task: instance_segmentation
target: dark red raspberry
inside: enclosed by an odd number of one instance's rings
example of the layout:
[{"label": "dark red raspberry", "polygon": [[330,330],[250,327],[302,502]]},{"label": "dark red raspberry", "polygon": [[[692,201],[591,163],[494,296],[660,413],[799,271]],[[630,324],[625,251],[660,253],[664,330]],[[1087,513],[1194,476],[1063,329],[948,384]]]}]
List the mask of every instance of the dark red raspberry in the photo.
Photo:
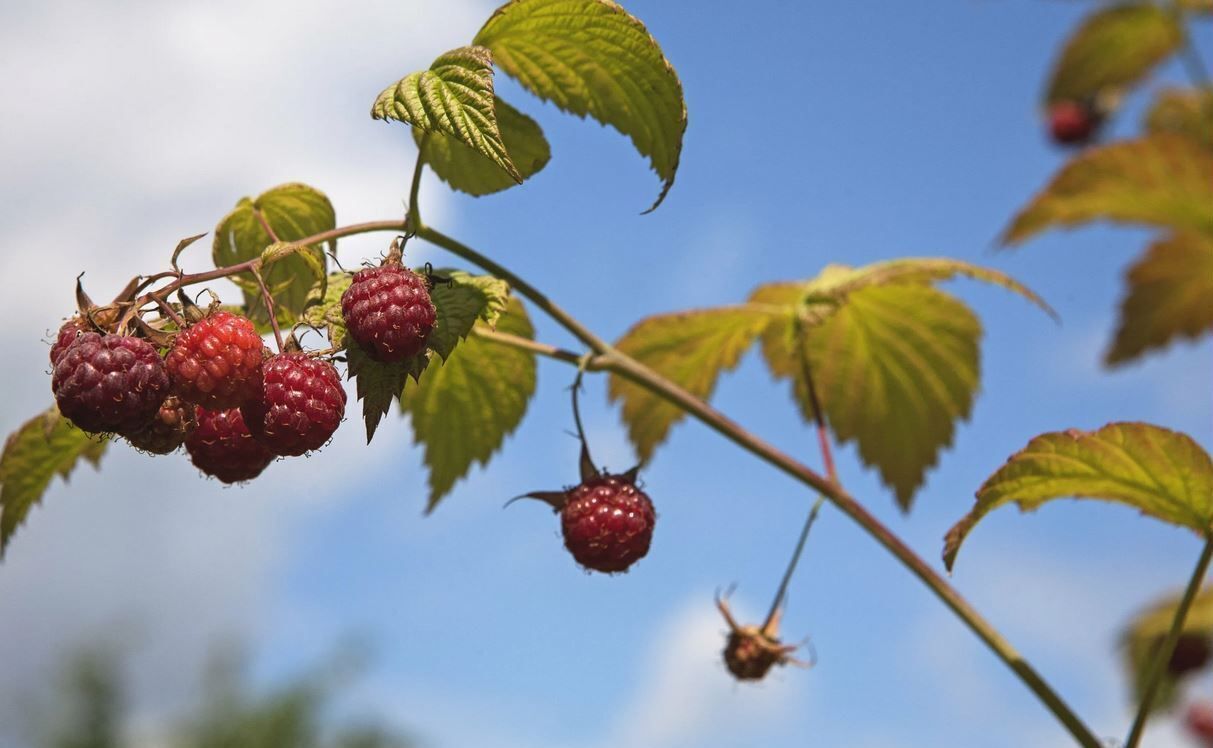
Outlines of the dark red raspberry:
[{"label": "dark red raspberry", "polygon": [[1207,636],[1196,633],[1183,633],[1179,638],[1168,663],[1168,672],[1173,676],[1178,677],[1200,669],[1208,663],[1213,652],[1213,646]]},{"label": "dark red raspberry", "polygon": [[339,373],[331,363],[310,357],[304,352],[281,353],[267,359],[262,367],[264,385],[259,397],[249,401],[242,408],[245,421],[257,440],[275,454],[283,456],[297,456],[319,448],[327,442],[343,419],[346,397]]},{"label": "dark red raspberry", "polygon": [[656,517],[651,499],[624,476],[604,474],[589,479],[566,492],[566,500],[560,511],[565,545],[577,562],[588,569],[609,573],[626,571],[632,564],[646,555],[649,549]]},{"label": "dark red raspberry", "polygon": [[1199,740],[1199,745],[1213,748],[1213,702],[1203,701],[1196,701],[1189,705],[1185,715],[1185,725],[1190,734]]},{"label": "dark red raspberry", "polygon": [[123,433],[140,429],[153,417],[169,393],[169,378],[166,368],[155,347],[146,340],[134,337],[83,332],[62,352],[53,372],[52,387],[60,412],[80,428],[91,433]]},{"label": "dark red raspberry", "polygon": [[1102,119],[1097,111],[1091,106],[1077,101],[1063,101],[1053,104],[1048,113],[1050,132],[1054,141],[1062,145],[1082,145],[1090,142],[1098,131]]},{"label": "dark red raspberry", "polygon": [[220,310],[192,325],[177,335],[165,361],[172,378],[175,393],[187,402],[213,410],[220,410],[237,407],[256,396],[260,386],[260,367],[265,354],[264,344],[251,321],[242,316]]},{"label": "dark red raspberry", "polygon": [[91,330],[88,325],[79,315],[66,320],[59,330],[50,350],[50,359],[52,367],[56,365],[63,352],[75,341],[79,334]]},{"label": "dark red raspberry", "polygon": [[198,407],[195,411],[196,427],[184,443],[194,465],[203,472],[229,484],[250,480],[258,476],[274,459],[274,455],[252,437],[238,408],[219,411],[213,411]]},{"label": "dark red raspberry", "polygon": [[397,362],[421,353],[435,324],[436,314],[425,278],[402,266],[390,262],[382,266],[362,270],[354,275],[351,285],[341,297],[342,313],[349,333],[370,358],[383,362]]},{"label": "dark red raspberry", "polygon": [[135,431],[123,434],[124,438],[134,447],[145,452],[162,455],[172,453],[181,446],[195,427],[194,406],[185,403],[176,396],[170,395],[164,402],[148,424]]}]

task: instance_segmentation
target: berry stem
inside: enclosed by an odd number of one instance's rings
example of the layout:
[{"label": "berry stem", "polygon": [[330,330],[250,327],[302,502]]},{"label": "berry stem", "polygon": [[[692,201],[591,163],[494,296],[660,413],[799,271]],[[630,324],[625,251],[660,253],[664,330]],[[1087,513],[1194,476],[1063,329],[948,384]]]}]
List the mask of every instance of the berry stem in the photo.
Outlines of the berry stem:
[{"label": "berry stem", "polygon": [[793,554],[784,574],[761,630],[769,636],[774,636],[774,632],[769,630],[776,621],[787,592],[788,587],[802,553],[811,529],[825,500],[825,495],[819,495],[812,507],[802,529]]},{"label": "berry stem", "polygon": [[837,486],[839,483],[823,412],[814,381],[809,360],[807,346],[803,343],[804,339],[801,335],[799,357],[809,399],[815,423],[819,446],[827,478]]},{"label": "berry stem", "polygon": [[279,326],[275,307],[273,299],[263,278],[260,271],[259,266],[253,266],[252,272],[261,291],[263,301],[274,335],[278,352],[281,353],[284,351],[284,341]]},{"label": "berry stem", "polygon": [[1213,534],[1206,536],[1206,542],[1180,603],[1176,610],[1170,629],[1162,645],[1158,650],[1150,667],[1139,707],[1125,743],[1125,748],[1137,748],[1150,713],[1152,704],[1162,681],[1169,661],[1182,632],[1187,615],[1207,573],[1210,563],[1213,558]]},{"label": "berry stem", "polygon": [[411,180],[407,209],[406,227],[414,231],[419,230],[422,225],[418,201],[421,179],[425,163],[425,149],[430,136],[428,132],[424,132],[418,147],[418,152]]}]

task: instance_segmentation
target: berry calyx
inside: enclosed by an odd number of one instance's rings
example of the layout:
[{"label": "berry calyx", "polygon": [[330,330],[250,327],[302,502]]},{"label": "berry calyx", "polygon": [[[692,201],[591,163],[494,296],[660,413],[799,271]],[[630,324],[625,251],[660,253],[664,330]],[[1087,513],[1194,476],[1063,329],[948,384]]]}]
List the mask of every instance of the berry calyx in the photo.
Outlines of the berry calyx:
[{"label": "berry calyx", "polygon": [[274,455],[252,437],[238,408],[216,411],[197,407],[195,411],[196,427],[185,441],[186,448],[194,465],[204,473],[215,477],[227,484],[247,481],[257,477],[274,459]]},{"label": "berry calyx", "polygon": [[647,554],[651,542],[656,516],[651,500],[624,475],[603,474],[592,478],[567,491],[564,504],[560,511],[564,544],[578,563],[588,569],[608,573],[624,572],[634,563]]},{"label": "berry calyx", "polygon": [[763,626],[741,626],[736,623],[725,599],[717,595],[716,604],[730,629],[723,654],[723,658],[728,670],[737,680],[754,681],[763,679],[773,666],[795,665],[801,667],[812,667],[812,662],[804,662],[790,656],[799,648],[794,645],[783,645],[777,635],[781,609],[776,608]]},{"label": "berry calyx", "polygon": [[322,447],[331,437],[343,418],[347,398],[338,371],[331,363],[310,357],[301,351],[276,354],[262,364],[263,385],[258,395],[242,407],[244,420],[257,441],[276,455],[297,456]]},{"label": "berry calyx", "polygon": [[1051,106],[1048,113],[1050,133],[1055,142],[1062,145],[1082,145],[1091,141],[1102,123],[1100,113],[1091,105],[1075,101],[1060,101]]},{"label": "berry calyx", "polygon": [[163,403],[150,422],[138,430],[123,434],[124,438],[135,448],[149,453],[161,455],[172,453],[182,445],[195,427],[194,406],[185,403],[176,396],[170,395]]},{"label": "berry calyx", "polygon": [[82,332],[63,350],[54,368],[51,385],[60,412],[82,430],[93,433],[123,433],[137,430],[149,422],[169,394],[169,374],[155,347],[144,339],[120,335],[104,335],[94,332]]},{"label": "berry calyx", "polygon": [[177,335],[166,358],[166,364],[172,377],[175,393],[185,401],[212,410],[221,410],[237,407],[256,396],[260,386],[260,367],[265,354],[265,347],[252,322],[245,317],[225,311],[217,311],[185,329]]},{"label": "berry calyx", "polygon": [[369,357],[380,362],[398,362],[421,353],[425,347],[436,320],[436,311],[430,296],[426,278],[390,259],[383,266],[361,270],[355,274],[349,287],[342,295],[341,308],[348,332]]},{"label": "berry calyx", "polygon": [[52,367],[56,365],[64,352],[74,342],[80,334],[90,331],[90,327],[85,320],[78,316],[74,316],[63,323],[58,332],[50,350],[50,360]]}]

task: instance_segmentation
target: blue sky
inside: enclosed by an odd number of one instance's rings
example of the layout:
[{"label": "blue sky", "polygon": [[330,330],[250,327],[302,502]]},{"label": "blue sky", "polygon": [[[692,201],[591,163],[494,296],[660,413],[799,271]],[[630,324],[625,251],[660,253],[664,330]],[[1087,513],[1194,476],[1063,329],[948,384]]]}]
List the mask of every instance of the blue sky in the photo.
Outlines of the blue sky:
[{"label": "blue sky", "polygon": [[[194,667],[215,640],[246,639],[266,682],[306,667],[349,635],[367,641],[376,656],[341,708],[398,723],[435,748],[834,746],[1065,746],[1067,738],[1024,688],[903,569],[836,511],[825,509],[791,590],[785,637],[811,636],[821,663],[812,671],[783,670],[758,687],[734,686],[717,660],[724,630],[711,601],[716,588],[737,582],[736,607],[754,619],[770,600],[811,495],[693,422],[678,427],[643,477],[661,515],[650,555],[625,577],[586,576],[562,550],[555,518],[539,504],[500,509],[506,497],[574,480],[577,444],[567,436],[569,368],[544,361],[528,419],[488,469],[476,471],[427,519],[424,474],[405,419],[385,423],[369,449],[353,416],[324,453],[274,467],[242,490],[199,479],[185,460],[155,460],[114,448],[99,474],[85,469],[47,494],[0,569],[0,725],[15,724],[25,696],[74,645],[101,637],[128,648],[141,728],[149,731],[190,697]],[[660,185],[623,136],[561,114],[499,78],[499,93],[543,124],[554,160],[524,187],[481,199],[459,196],[428,178],[421,194],[427,222],[499,258],[609,339],[646,314],[739,301],[758,283],[812,276],[830,261],[855,265],[898,256],[950,256],[1006,270],[1041,293],[1062,315],[1060,326],[1007,292],[966,282],[947,285],[980,313],[984,327],[982,396],[906,518],[849,447],[837,452],[844,484],[929,560],[984,478],[1037,432],[1139,418],[1183,431],[1213,447],[1210,343],[1179,345],[1110,374],[1097,363],[1113,328],[1123,272],[1151,235],[1103,227],[1049,234],[1016,251],[995,251],[995,236],[1065,158],[1045,141],[1035,103],[1054,51],[1089,3],[936,1],[910,7],[845,3],[625,3],[660,40],[684,84],[690,117],[678,181],[661,209],[641,217]],[[494,5],[476,2],[61,2],[5,4],[0,18],[0,229],[5,237],[0,337],[11,359],[0,405],[0,426],[7,433],[49,400],[43,334],[71,309],[71,281],[80,270],[97,297],[116,291],[131,274],[160,269],[178,238],[210,228],[240,196],[296,179],[328,191],[342,223],[398,216],[414,154],[406,128],[371,122],[366,108],[383,86],[469,39]],[[999,511],[973,533],[953,580],[1103,735],[1123,735],[1131,715],[1115,652],[1116,631],[1137,607],[1183,583],[1200,549],[1195,538],[1121,508],[1063,502],[1030,515]],[[753,353],[720,386],[714,403],[768,440],[817,465],[812,435]],[[600,378],[589,381],[584,413],[597,459],[621,470],[633,460]],[[347,268],[384,248],[387,237],[344,241],[339,252]],[[1112,125],[1112,135],[1134,132],[1141,112],[1136,102]],[[1160,722],[1148,745],[1184,746],[1173,726]],[[562,330],[538,320],[542,340],[571,346]],[[415,249],[415,261],[451,262],[440,251]],[[1151,83],[1184,80],[1173,64]]]}]

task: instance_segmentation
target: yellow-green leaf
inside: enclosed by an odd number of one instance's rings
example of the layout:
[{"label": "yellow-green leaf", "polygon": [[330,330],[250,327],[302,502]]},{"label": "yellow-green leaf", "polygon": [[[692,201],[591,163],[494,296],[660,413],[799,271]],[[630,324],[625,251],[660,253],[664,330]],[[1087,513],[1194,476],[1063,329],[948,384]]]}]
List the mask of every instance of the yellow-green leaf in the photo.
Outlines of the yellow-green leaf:
[{"label": "yellow-green leaf", "polygon": [[[441,179],[454,189],[476,196],[482,196],[503,190],[518,184],[492,160],[453,137],[436,132],[426,133],[415,128],[412,133],[419,147],[423,149],[425,161]],[[496,119],[504,145],[523,180],[528,179],[543,168],[550,159],[550,148],[538,123],[500,99],[495,97]]]},{"label": "yellow-green leaf", "polygon": [[[1182,595],[1170,595],[1154,604],[1133,618],[1121,636],[1125,668],[1133,688],[1134,703],[1140,703],[1150,669],[1169,631]],[[1181,636],[1176,649],[1178,656],[1183,657],[1186,649],[1190,658],[1213,649],[1213,589],[1204,589],[1194,598],[1184,623]],[[1197,674],[1190,671],[1177,674],[1166,668],[1152,704],[1152,711],[1165,711],[1175,706],[1178,700],[1178,687],[1185,678]]]},{"label": "yellow-green leaf", "polygon": [[491,48],[495,63],[540,98],[551,101],[562,110],[584,117],[588,115],[630,137],[637,150],[649,159],[664,185],[650,211],[660,204],[675,180],[686,123],[686,111],[681,84],[674,69],[644,25],[612,0],[515,0],[500,7],[479,31],[473,43]]},{"label": "yellow-green leaf", "polygon": [[1031,511],[1052,500],[1068,497],[1103,500],[1132,506],[1143,513],[1177,525],[1188,527],[1204,535],[1213,528],[1213,460],[1190,436],[1153,425],[1141,423],[1113,423],[1092,432],[1074,430],[1046,433],[1033,439],[985,482],[977,493],[976,507],[950,530],[945,538],[944,562],[950,569],[961,544],[974,525],[991,510],[1016,502],[1022,511]]},{"label": "yellow-green leaf", "polygon": [[[415,442],[423,446],[425,463],[430,469],[428,511],[432,511],[459,479],[465,476],[474,463],[485,464],[521,422],[536,387],[536,364],[534,354],[487,340],[474,334],[464,341],[444,363],[434,362],[421,376],[416,385],[406,387],[400,398],[402,409],[411,416]],[[534,330],[520,302],[511,298],[508,306],[497,320],[496,331],[533,339]],[[485,322],[478,321],[476,327],[489,329]]]},{"label": "yellow-green leaf", "polygon": [[[615,344],[618,348],[700,398],[709,398],[721,373],[735,368],[745,352],[770,321],[770,312],[760,307],[734,306],[650,317],[638,323]],[[685,412],[637,385],[613,373],[609,380],[609,396],[612,401],[622,401],[622,414],[630,440],[642,462],[647,461],[658,445],[664,441],[673,425],[685,416]]]},{"label": "yellow-green leaf", "polygon": [[24,424],[7,439],[0,460],[0,557],[2,557],[13,534],[23,521],[31,508],[39,502],[54,476],[58,475],[67,480],[79,460],[83,459],[96,466],[107,447],[105,438],[91,436],[73,426],[53,407]]},{"label": "yellow-green leaf", "polygon": [[1083,101],[1102,94],[1122,91],[1143,79],[1152,69],[1175,52],[1183,41],[1183,28],[1172,13],[1153,3],[1131,3],[1099,9],[1093,12],[1069,39],[1055,65],[1046,95],[1046,104],[1061,101]]},{"label": "yellow-green leaf", "polygon": [[1070,161],[1013,221],[1003,237],[1006,244],[1017,244],[1046,229],[1072,226],[1100,219],[1213,233],[1213,153],[1190,138],[1174,134],[1154,134],[1143,138],[1090,149]]},{"label": "yellow-green leaf", "polygon": [[436,276],[446,279],[437,282],[430,293],[436,310],[436,322],[426,346],[447,360],[458,345],[470,333],[475,322],[481,321],[490,327],[494,326],[500,316],[507,307],[509,296],[509,286],[506,282],[491,276],[475,276],[459,270],[437,270]]},{"label": "yellow-green leaf", "polygon": [[1213,329],[1213,236],[1193,233],[1181,233],[1156,242],[1127,273],[1128,292],[1121,306],[1119,326],[1113,344],[1106,356],[1106,362],[1112,366],[1131,360],[1151,349],[1165,346],[1177,336],[1195,338]]},{"label": "yellow-green leaf", "polygon": [[352,273],[336,272],[328,276],[325,294],[320,302],[309,307],[304,313],[302,321],[327,333],[333,348],[340,349],[345,347],[346,326],[341,308],[341,298],[352,282]]},{"label": "yellow-green leaf", "polygon": [[488,158],[516,182],[521,183],[522,178],[503,142],[496,115],[492,62],[493,54],[485,46],[469,46],[451,50],[438,57],[428,70],[412,73],[385,89],[377,98],[371,110],[373,119],[395,120],[412,125],[417,130],[449,136]]},{"label": "yellow-green leaf", "polygon": [[1198,89],[1189,89],[1167,88],[1159,92],[1146,116],[1144,126],[1149,133],[1175,133],[1187,136],[1199,142],[1207,148],[1213,149],[1213,91]]}]

